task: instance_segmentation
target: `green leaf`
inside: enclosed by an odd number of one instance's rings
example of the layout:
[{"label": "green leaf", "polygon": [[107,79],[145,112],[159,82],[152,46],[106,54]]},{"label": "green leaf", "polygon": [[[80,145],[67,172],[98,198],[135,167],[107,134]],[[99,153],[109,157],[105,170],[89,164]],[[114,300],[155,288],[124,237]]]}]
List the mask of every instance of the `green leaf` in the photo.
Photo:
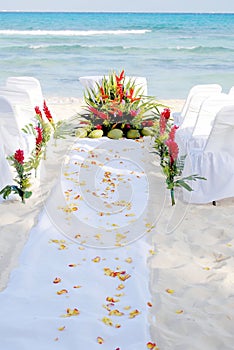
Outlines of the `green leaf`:
[{"label": "green leaf", "polygon": [[32,192],[30,191],[25,191],[24,194],[24,198],[29,198],[32,194]]},{"label": "green leaf", "polygon": [[175,186],[180,187],[182,187],[189,191],[193,191],[193,190],[186,182],[181,179],[182,180],[179,180],[175,181]]},{"label": "green leaf", "polygon": [[0,195],[3,195],[4,200],[5,199],[10,195],[12,190],[12,186],[8,185],[6,186],[0,191]]}]

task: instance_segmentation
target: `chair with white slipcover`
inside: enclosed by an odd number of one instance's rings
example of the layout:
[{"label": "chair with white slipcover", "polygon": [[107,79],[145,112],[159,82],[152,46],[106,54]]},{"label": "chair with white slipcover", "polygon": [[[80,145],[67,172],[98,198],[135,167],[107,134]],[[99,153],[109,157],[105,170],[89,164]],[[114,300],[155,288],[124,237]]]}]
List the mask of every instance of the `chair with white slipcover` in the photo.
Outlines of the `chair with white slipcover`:
[{"label": "chair with white slipcover", "polygon": [[221,93],[222,89],[222,87],[218,84],[197,84],[199,85],[195,85],[190,89],[184,104],[181,111],[179,112],[174,112],[172,115],[174,120],[174,124],[178,126],[181,125],[186,115],[191,109],[190,105],[192,101],[192,97],[196,94],[203,94],[204,98],[206,98],[212,95],[212,94]]},{"label": "chair with white slipcover", "polygon": [[35,117],[35,111],[33,105],[32,105],[30,97],[27,91],[16,89],[9,88],[5,87],[1,87],[0,90],[0,95],[1,97],[5,97],[13,107],[16,114],[17,114],[18,118],[17,122],[20,128],[22,128],[27,124],[31,122],[32,122]]},{"label": "chair with white slipcover", "polygon": [[34,77],[26,76],[12,76],[7,78],[6,83],[6,87],[10,89],[17,89],[22,90],[27,92],[29,96],[31,101],[31,105],[32,105],[34,109],[37,105],[41,110],[43,109],[43,105],[44,99],[41,86],[40,81]]},{"label": "chair with white slipcover", "polygon": [[3,147],[5,155],[8,156],[15,153],[16,150],[20,148],[25,151],[25,156],[28,156],[35,147],[35,137],[29,134],[25,134],[21,129],[21,121],[13,105],[10,100],[5,97],[0,95],[0,137]]},{"label": "chair with white slipcover", "polygon": [[183,189],[183,197],[186,202],[195,203],[207,203],[227,198],[234,197],[234,114],[234,104],[232,105],[223,107],[217,114],[208,138],[203,148],[195,148],[190,150],[185,160],[183,172],[182,176],[188,176],[194,174],[207,178],[205,180],[191,181],[192,192],[189,192]]},{"label": "chair with white slipcover", "polygon": [[199,148],[203,146],[206,141],[210,133],[213,124],[217,114],[222,107],[234,104],[234,99],[233,97],[223,93],[215,95],[204,100],[200,108],[196,122],[193,128],[186,131],[186,135],[183,135],[182,141],[184,145],[181,145],[181,136],[178,141],[180,133],[178,129],[177,139],[179,147],[183,148],[186,152],[185,153],[189,152],[189,148]]},{"label": "chair with white slipcover", "polygon": [[[10,170],[9,164],[6,158],[6,156],[3,143],[1,141],[0,143],[0,167],[1,171],[0,180],[0,190],[4,188],[7,185],[11,184],[13,180],[12,172]],[[1,125],[1,121],[0,124],[0,135],[2,135]],[[0,196],[0,203],[2,198]]]}]

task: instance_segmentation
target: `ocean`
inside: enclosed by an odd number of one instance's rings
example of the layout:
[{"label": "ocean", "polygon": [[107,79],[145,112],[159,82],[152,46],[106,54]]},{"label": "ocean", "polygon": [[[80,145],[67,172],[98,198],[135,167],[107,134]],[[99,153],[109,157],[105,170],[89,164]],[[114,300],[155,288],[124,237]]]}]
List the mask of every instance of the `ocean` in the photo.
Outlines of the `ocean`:
[{"label": "ocean", "polygon": [[159,99],[186,98],[189,89],[195,84],[218,83],[222,85],[225,93],[234,85],[234,14],[193,14],[149,13],[48,13],[0,12],[0,84],[4,85],[7,77],[24,75],[33,76],[39,79],[45,96],[78,97],[83,97],[83,89],[79,81],[79,76],[94,75],[107,75],[112,71],[120,72],[123,68],[127,76],[143,76],[147,78],[148,94],[154,96]]}]

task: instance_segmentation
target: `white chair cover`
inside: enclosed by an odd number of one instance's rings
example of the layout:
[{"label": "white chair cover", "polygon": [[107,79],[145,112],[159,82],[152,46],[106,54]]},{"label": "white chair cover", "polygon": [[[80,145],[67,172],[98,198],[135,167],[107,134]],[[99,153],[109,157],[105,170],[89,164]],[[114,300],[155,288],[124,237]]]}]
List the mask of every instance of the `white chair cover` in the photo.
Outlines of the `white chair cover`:
[{"label": "white chair cover", "polygon": [[[200,92],[195,94],[192,96],[185,116],[184,117],[183,121],[176,133],[176,141],[179,147],[180,152],[180,156],[186,154],[187,150],[187,146],[186,146],[188,141],[191,137],[201,108],[202,104],[205,100],[207,97],[207,93],[205,90],[204,92]],[[215,94],[215,96],[216,96],[221,94]]]},{"label": "white chair cover", "polygon": [[18,77],[8,77],[6,81],[6,87],[10,89],[19,89],[27,92],[31,101],[31,105],[32,105],[34,109],[38,105],[42,110],[43,106],[44,99],[43,95],[41,85],[38,79],[28,76],[20,76]]},{"label": "white chair cover", "polygon": [[20,119],[15,109],[10,101],[5,97],[0,95],[0,134],[1,140],[4,150],[5,155],[7,156],[15,153],[16,150],[20,148],[20,149],[24,150],[26,157],[30,154],[32,150],[35,146],[35,137],[32,135],[23,133],[21,129]]},{"label": "white chair cover", "polygon": [[186,202],[197,203],[207,203],[226,198],[234,197],[234,149],[233,145],[234,135],[234,104],[231,106],[226,106],[221,109],[216,116],[215,121],[205,146],[204,149],[192,149],[185,159],[183,174],[183,176],[188,176],[194,174],[205,177],[208,180],[199,180],[191,182],[192,192],[189,192],[183,189],[183,197]]},{"label": "white chair cover", "polygon": [[18,117],[17,123],[18,123],[20,128],[24,127],[27,124],[32,121],[35,117],[35,111],[33,105],[32,105],[30,97],[27,91],[16,89],[9,88],[5,87],[6,88],[2,87],[0,89],[0,96],[5,97],[10,103],[13,107]]},{"label": "white chair cover", "polygon": [[192,87],[189,92],[181,112],[174,112],[172,116],[173,116],[175,126],[176,125],[181,125],[185,116],[189,110],[189,106],[191,102],[193,96],[198,93],[202,93],[207,97],[215,93],[221,93],[222,89],[222,87],[218,84],[200,84]]},{"label": "white chair cover", "polygon": [[[104,76],[82,76],[84,77],[80,77],[79,80],[83,87],[87,89],[87,88],[91,88],[94,89],[97,87],[97,83],[100,84],[102,83],[102,78],[103,80]],[[126,83],[130,81],[135,83],[136,87],[139,88],[141,87],[141,94],[143,95],[147,95],[147,81],[145,77],[125,76],[125,81]],[[105,77],[108,78],[108,76]]]},{"label": "white chair cover", "polygon": [[[6,159],[5,151],[3,145],[3,143],[0,143],[0,168],[1,170],[0,175],[0,190],[1,190],[7,185],[12,184],[13,179],[12,174],[10,170],[9,164]],[[2,135],[2,131],[0,126],[0,135]],[[1,196],[0,199],[0,203],[2,199],[2,197]]]},{"label": "white chair cover", "polygon": [[191,137],[188,141],[187,145],[187,149],[198,148],[203,148],[209,135],[213,125],[215,119],[217,114],[222,107],[234,104],[234,97],[226,94],[220,94],[215,97],[211,97],[205,100],[202,105],[195,125]]}]

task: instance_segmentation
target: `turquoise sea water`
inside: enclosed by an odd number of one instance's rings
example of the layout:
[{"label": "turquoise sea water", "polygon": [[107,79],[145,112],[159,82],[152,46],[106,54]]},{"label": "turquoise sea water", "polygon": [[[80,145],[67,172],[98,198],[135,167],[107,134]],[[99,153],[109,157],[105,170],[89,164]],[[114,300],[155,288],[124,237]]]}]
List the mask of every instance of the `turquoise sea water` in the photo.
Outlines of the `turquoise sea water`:
[{"label": "turquoise sea water", "polygon": [[125,69],[126,75],[145,76],[148,82],[148,93],[159,98],[185,98],[190,87],[200,83],[220,83],[223,87],[224,91],[228,91],[230,87],[234,85],[234,14],[194,14],[128,13],[42,13],[0,12],[0,84],[4,85],[6,77],[14,75],[29,75],[34,76],[40,80],[45,96],[67,96],[82,97],[83,93],[82,87],[78,80],[79,76],[108,74],[111,70],[119,71]]}]

